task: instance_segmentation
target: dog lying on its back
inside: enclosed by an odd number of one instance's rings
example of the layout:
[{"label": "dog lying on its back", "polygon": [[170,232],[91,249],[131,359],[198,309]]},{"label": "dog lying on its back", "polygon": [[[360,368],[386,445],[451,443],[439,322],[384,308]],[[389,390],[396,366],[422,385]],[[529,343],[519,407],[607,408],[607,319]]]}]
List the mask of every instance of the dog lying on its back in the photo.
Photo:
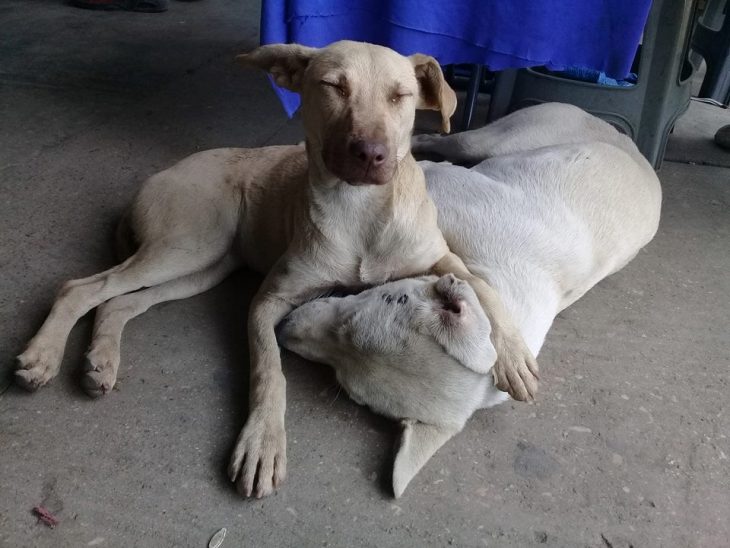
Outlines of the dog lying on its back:
[{"label": "dog lying on its back", "polygon": [[[658,227],[662,193],[656,174],[631,141],[608,124],[572,106],[553,103],[524,109],[481,129],[446,137],[414,136],[413,151],[439,154],[454,162],[480,162],[470,169],[444,163],[421,162],[427,177],[428,189],[438,208],[440,226],[450,248],[463,259],[470,271],[488,279],[500,295],[533,353],[537,354],[554,317],[600,280],[625,266],[653,237]],[[480,373],[473,364],[494,361],[496,352],[489,342],[490,324],[470,287],[452,275],[399,280],[347,297],[314,300],[293,311],[279,329],[281,345],[307,358],[334,366],[339,382],[356,402],[370,406],[374,411],[403,421],[403,432],[394,465],[393,488],[397,497],[433,453],[462,427],[475,410],[506,401],[507,395],[495,389],[491,375]]]},{"label": "dog lying on its back", "polygon": [[[242,495],[266,496],[283,480],[286,472],[285,385],[274,327],[291,309],[335,286],[361,287],[428,272],[439,274],[454,273],[471,284],[491,321],[493,342],[498,356],[494,372],[499,387],[524,400],[536,392],[536,362],[495,292],[483,280],[471,274],[457,255],[451,253],[437,225],[436,209],[427,192],[423,172],[410,153],[410,141],[416,108],[440,110],[445,132],[457,102],[435,59],[421,55],[404,57],[387,48],[355,42],[338,42],[320,50],[293,45],[264,46],[241,58],[245,64],[268,70],[279,85],[302,94],[302,119],[306,136],[306,150],[302,147],[270,147],[259,149],[224,149],[199,153],[150,178],[142,187],[130,210],[126,223],[138,244],[135,252],[122,263],[100,274],[65,283],[45,323],[19,358],[18,382],[31,390],[43,385],[57,374],[69,331],[82,315],[98,306],[84,386],[92,396],[107,393],[116,382],[121,334],[126,322],[156,303],[191,296],[214,286],[242,264],[267,275],[250,307],[248,329],[251,358],[250,413],[231,457],[228,474]],[[491,363],[473,363],[477,371],[488,372]]]}]

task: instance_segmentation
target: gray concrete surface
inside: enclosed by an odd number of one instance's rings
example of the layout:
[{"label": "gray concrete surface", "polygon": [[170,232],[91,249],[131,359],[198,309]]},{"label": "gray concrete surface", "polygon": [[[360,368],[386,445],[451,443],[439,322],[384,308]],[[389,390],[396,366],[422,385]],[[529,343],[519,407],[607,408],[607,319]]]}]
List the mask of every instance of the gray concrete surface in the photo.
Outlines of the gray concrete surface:
[{"label": "gray concrete surface", "polygon": [[730,168],[730,152],[717,145],[714,141],[714,135],[719,128],[730,123],[730,110],[693,100],[690,104],[688,112],[677,121],[674,131],[667,145],[665,159],[670,161]]},{"label": "gray concrete surface", "polygon": [[[130,324],[125,335],[119,389],[100,401],[90,401],[78,388],[78,368],[91,330],[88,317],[73,331],[60,377],[35,395],[6,384],[14,357],[41,323],[60,281],[98,271],[112,263],[111,232],[116,218],[143,178],[195,150],[220,146],[295,142],[302,137],[298,121],[287,121],[262,75],[236,69],[231,56],[257,43],[258,3],[224,0],[189,3],[174,1],[166,14],[96,13],[71,8],[58,1],[5,0],[0,6],[0,318],[0,546],[203,547],[219,527],[229,528],[224,546],[547,546],[564,547],[727,546],[730,532],[728,381],[730,169],[708,165],[666,162],[661,172],[665,195],[664,214],[658,237],[624,271],[606,280],[558,318],[541,355],[543,387],[536,404],[509,404],[479,415],[427,465],[400,501],[392,501],[388,487],[390,458],[397,427],[348,401],[325,368],[285,356],[288,383],[289,479],[276,496],[256,502],[238,499],[225,477],[226,459],[245,417],[247,364],[244,318],[257,279],[242,272],[206,295],[157,307]],[[715,128],[696,121],[694,108],[672,137],[673,145],[702,147]],[[37,522],[30,509],[42,502],[62,520],[53,531]]]}]

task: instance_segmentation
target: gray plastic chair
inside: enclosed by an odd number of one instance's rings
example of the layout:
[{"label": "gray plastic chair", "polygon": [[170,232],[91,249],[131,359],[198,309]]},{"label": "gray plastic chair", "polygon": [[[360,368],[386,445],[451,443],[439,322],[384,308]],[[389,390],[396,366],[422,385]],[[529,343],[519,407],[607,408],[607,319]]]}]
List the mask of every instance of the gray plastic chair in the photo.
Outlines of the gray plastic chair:
[{"label": "gray plastic chair", "polygon": [[709,0],[705,10],[695,29],[691,47],[706,61],[707,69],[698,97],[710,98],[726,106],[730,105],[730,19],[727,0]]},{"label": "gray plastic chair", "polygon": [[649,14],[640,51],[637,83],[630,87],[616,87],[573,80],[531,69],[503,71],[497,77],[490,105],[488,120],[496,119],[514,110],[538,103],[555,101],[574,104],[608,121],[631,137],[656,170],[660,167],[669,134],[676,120],[689,107],[691,78],[696,69],[689,60],[689,46],[696,15],[696,0],[654,0]]}]

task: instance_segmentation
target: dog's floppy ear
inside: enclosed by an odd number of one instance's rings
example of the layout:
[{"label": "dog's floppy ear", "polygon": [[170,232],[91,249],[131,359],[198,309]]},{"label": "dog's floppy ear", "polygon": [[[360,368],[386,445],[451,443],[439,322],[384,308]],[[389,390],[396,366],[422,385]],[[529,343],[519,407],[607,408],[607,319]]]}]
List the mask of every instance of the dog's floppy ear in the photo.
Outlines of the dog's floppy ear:
[{"label": "dog's floppy ear", "polygon": [[439,64],[433,57],[421,54],[414,54],[409,57],[413,65],[416,77],[419,84],[419,100],[417,105],[418,109],[436,110],[440,111],[442,119],[442,133],[450,133],[450,119],[456,108],[457,102],[455,93],[446,82]]},{"label": "dog's floppy ear", "polygon": [[402,423],[403,429],[397,453],[395,458],[392,479],[393,490],[395,498],[400,498],[408,484],[435,452],[454,435],[460,431],[462,427],[450,426],[445,427],[427,424],[412,420],[404,420]]},{"label": "dog's floppy ear", "polygon": [[248,53],[236,56],[236,60],[244,65],[259,68],[269,72],[277,85],[295,92],[300,92],[304,73],[312,57],[319,50],[297,44],[273,44],[259,47]]},{"label": "dog's floppy ear", "polygon": [[459,295],[454,293],[449,280],[454,279],[454,275],[447,275],[442,277],[435,286],[435,290],[442,305],[442,309],[435,319],[435,324],[431,324],[431,334],[446,352],[467,368],[479,374],[487,374],[492,368],[497,358],[497,353],[491,341],[491,326],[486,318],[481,322],[477,312],[469,308],[468,304],[460,299]]}]

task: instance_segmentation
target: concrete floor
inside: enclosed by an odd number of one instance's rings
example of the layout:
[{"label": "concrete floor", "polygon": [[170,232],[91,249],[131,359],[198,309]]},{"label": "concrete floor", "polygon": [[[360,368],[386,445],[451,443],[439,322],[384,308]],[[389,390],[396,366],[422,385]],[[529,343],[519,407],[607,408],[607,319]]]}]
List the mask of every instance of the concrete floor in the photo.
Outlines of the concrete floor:
[{"label": "concrete floor", "polygon": [[[659,235],[624,271],[606,280],[558,318],[540,357],[543,381],[537,403],[509,404],[480,414],[426,466],[399,502],[392,500],[387,483],[395,426],[352,403],[337,389],[330,371],[287,355],[289,479],[276,496],[258,502],[239,499],[224,476],[228,454],[245,417],[247,365],[244,318],[257,279],[242,272],[204,296],[158,306],[128,326],[118,391],[93,402],[78,387],[78,368],[89,337],[90,319],[84,319],[71,336],[61,374],[52,384],[32,396],[7,383],[14,358],[39,326],[61,280],[92,274],[112,264],[111,233],[116,218],[143,178],[190,153],[205,148],[294,142],[302,138],[298,121],[287,121],[263,75],[237,69],[231,57],[257,43],[258,3],[227,0],[173,3],[166,14],[98,13],[69,8],[59,0],[5,0],[0,6],[0,275],[0,546],[203,547],[218,528],[229,528],[224,546],[551,546],[562,547],[727,546],[730,535],[730,421],[728,414],[730,219],[730,154],[714,148],[707,138],[730,117],[720,109],[695,104],[676,130],[661,175],[666,196]],[[62,524],[52,530],[37,522],[30,509],[41,502],[58,515]]]}]

